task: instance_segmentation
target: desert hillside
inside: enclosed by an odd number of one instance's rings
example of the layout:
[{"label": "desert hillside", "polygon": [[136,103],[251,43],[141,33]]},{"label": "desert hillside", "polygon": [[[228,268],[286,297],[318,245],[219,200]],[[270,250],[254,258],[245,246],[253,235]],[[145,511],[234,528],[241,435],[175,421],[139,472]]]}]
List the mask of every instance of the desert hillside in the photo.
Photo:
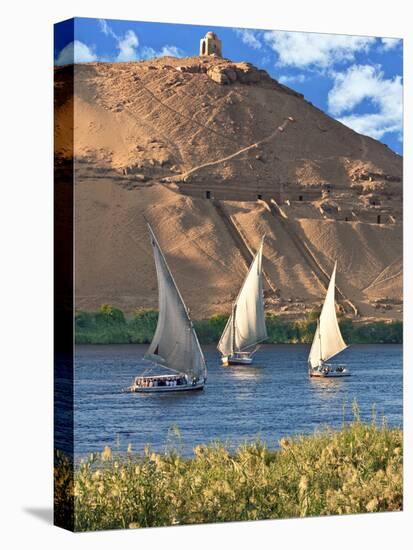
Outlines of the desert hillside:
[{"label": "desert hillside", "polygon": [[[402,158],[377,141],[354,132],[308,103],[301,95],[271,79],[267,73],[247,63],[234,63],[217,57],[166,58],[130,63],[91,63],[55,68],[55,141],[58,166],[75,159],[75,246],[76,307],[90,311],[108,302],[130,313],[141,307],[157,307],[157,284],[145,219],[151,222],[193,317],[202,319],[216,313],[228,312],[263,233],[266,237],[264,251],[265,293],[268,310],[287,316],[300,316],[320,305],[334,261],[338,261],[337,283],[339,307],[357,318],[400,319],[402,315]],[[75,70],[74,99],[68,91],[67,78]],[[74,124],[75,148],[65,128]]]}]

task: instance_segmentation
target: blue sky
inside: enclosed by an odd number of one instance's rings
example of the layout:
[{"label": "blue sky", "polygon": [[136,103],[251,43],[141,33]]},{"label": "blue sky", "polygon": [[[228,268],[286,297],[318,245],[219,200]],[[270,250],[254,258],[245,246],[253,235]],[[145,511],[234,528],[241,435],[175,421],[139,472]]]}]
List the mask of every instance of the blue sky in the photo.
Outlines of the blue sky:
[{"label": "blue sky", "polygon": [[55,25],[54,59],[56,64],[96,61],[131,61],[169,55],[180,57],[199,55],[199,40],[209,31],[215,31],[223,42],[223,56],[234,61],[248,61],[268,71],[273,78],[304,94],[305,98],[330,115],[359,132],[380,140],[398,153],[402,155],[403,77],[403,47],[402,40],[390,38],[247,29],[219,27],[80,18]]}]

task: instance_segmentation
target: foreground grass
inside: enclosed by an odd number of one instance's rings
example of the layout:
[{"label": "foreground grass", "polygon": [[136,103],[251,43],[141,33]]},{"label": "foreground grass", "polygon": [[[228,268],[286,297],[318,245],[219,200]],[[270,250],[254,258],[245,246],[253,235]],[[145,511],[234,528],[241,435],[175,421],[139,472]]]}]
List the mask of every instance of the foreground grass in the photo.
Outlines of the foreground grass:
[{"label": "foreground grass", "polygon": [[[144,344],[150,343],[156,327],[158,312],[154,310],[140,310],[130,319],[126,319],[122,311],[109,305],[103,305],[97,313],[78,312],[75,319],[77,344],[125,344],[129,343]],[[403,325],[400,321],[388,322],[381,321],[366,323],[353,323],[351,319],[342,317],[339,322],[345,341],[349,344],[380,343],[402,343]],[[303,320],[291,321],[283,320],[273,315],[267,315],[266,322],[268,333],[267,343],[296,343],[311,344],[315,331],[318,312],[311,312]],[[194,322],[195,327],[201,344],[216,344],[219,340],[228,318],[224,315],[216,315],[208,319]]]},{"label": "foreground grass", "polygon": [[130,528],[216,522],[328,515],[402,510],[402,430],[364,424],[357,420],[337,432],[329,430],[311,436],[280,440],[280,450],[272,451],[260,442],[241,446],[232,454],[221,443],[194,448],[194,458],[185,459],[172,450],[165,454],[156,454],[147,450],[141,455],[129,452],[127,458],[114,457],[109,447],[79,466],[72,477],[70,464],[62,458],[56,463],[55,480],[56,517],[66,512],[69,494],[75,494],[74,526],[77,531],[123,528]]}]

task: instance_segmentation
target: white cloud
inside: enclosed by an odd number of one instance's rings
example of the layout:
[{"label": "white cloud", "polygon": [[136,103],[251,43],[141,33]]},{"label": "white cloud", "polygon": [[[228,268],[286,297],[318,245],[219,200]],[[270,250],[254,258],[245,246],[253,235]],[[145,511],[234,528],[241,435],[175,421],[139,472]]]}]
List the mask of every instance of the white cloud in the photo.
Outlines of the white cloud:
[{"label": "white cloud", "polygon": [[269,31],[264,33],[264,39],[269,46],[278,54],[278,64],[282,66],[293,66],[300,67],[317,66],[324,69],[342,61],[352,61],[356,52],[363,51],[367,51],[374,43],[377,39],[369,37],[323,34],[279,31]]},{"label": "white cloud", "polygon": [[243,43],[253,48],[254,49],[259,49],[263,46],[258,38],[258,35],[256,31],[251,30],[247,29],[233,29],[236,34],[240,37]]},{"label": "white cloud", "polygon": [[56,61],[56,65],[63,65],[75,63],[92,62],[97,60],[97,57],[92,48],[91,48],[82,42],[77,40],[75,40],[64,47],[60,52],[58,56]]},{"label": "white cloud", "polygon": [[141,49],[140,53],[140,57],[143,59],[151,59],[156,57],[158,55],[157,54],[154,48],[147,46],[143,46]]},{"label": "white cloud", "polygon": [[119,51],[115,61],[119,61],[123,62],[132,61],[138,59],[137,49],[139,45],[139,41],[137,36],[135,32],[131,30],[127,30],[123,36],[116,34],[107,22],[107,21],[103,19],[99,19],[99,23],[101,31],[107,36],[114,38],[117,43],[116,47]]},{"label": "white cloud", "polygon": [[388,116],[387,113],[383,113],[370,113],[359,115],[355,114],[339,118],[339,121],[361,134],[366,135],[379,140],[387,133],[397,133],[399,137],[399,141],[402,141],[401,132],[402,132],[401,123]]},{"label": "white cloud", "polygon": [[140,58],[145,59],[152,59],[158,57],[167,56],[180,57],[184,57],[184,52],[176,46],[170,45],[165,45],[158,51],[151,47],[145,46],[141,48],[140,53]]},{"label": "white cloud", "polygon": [[110,36],[116,40],[119,52],[115,60],[116,61],[133,61],[139,59],[150,59],[156,57],[167,56],[182,57],[184,56],[184,52],[174,45],[165,45],[158,51],[151,47],[147,46],[139,47],[139,39],[135,32],[131,30],[127,30],[123,36],[117,35],[110,26],[105,19],[100,19],[99,23],[101,30],[105,35]]},{"label": "white cloud", "polygon": [[159,56],[168,56],[179,57],[183,57],[184,53],[184,52],[177,47],[172,45],[167,45],[162,47],[161,51],[159,52]]},{"label": "white cloud", "polygon": [[117,46],[119,50],[119,53],[116,59],[118,61],[132,61],[138,58],[137,52],[137,48],[139,45],[139,41],[137,36],[134,31],[128,30],[122,38],[118,37],[117,39],[118,43]]},{"label": "white cloud", "polygon": [[101,30],[105,35],[110,36],[118,40],[118,38],[109,25],[106,20],[102,19],[99,19],[99,23]]},{"label": "white cloud", "polygon": [[397,38],[381,38],[381,41],[383,50],[388,51],[396,48],[400,45],[402,44],[402,40]]},{"label": "white cloud", "polygon": [[305,75],[301,74],[296,74],[298,75],[281,75],[277,80],[283,84],[303,83],[306,79]]},{"label": "white cloud", "polygon": [[[396,76],[391,79],[386,79],[380,68],[369,65],[352,65],[345,73],[334,73],[334,85],[328,95],[328,106],[331,114],[340,116],[340,121],[360,133],[379,139],[385,134],[391,132],[402,133],[403,107],[403,90],[401,76]],[[350,112],[365,100],[370,100],[374,108],[374,112],[361,113],[361,114]]]}]

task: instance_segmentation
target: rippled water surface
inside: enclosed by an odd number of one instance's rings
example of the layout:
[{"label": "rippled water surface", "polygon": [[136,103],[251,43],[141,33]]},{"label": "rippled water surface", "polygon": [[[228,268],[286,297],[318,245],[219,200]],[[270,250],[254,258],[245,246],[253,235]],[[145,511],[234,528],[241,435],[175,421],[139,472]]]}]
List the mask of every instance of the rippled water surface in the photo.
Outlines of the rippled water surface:
[{"label": "rippled water surface", "polygon": [[[142,374],[149,364],[142,359],[147,346],[133,345],[118,346],[77,346],[75,372],[75,450],[78,455],[102,450],[105,444],[124,452],[130,442],[136,451],[141,451],[148,443],[155,451],[163,451],[166,445],[175,444],[185,455],[190,455],[194,446],[217,439],[226,440],[231,446],[259,437],[271,447],[275,447],[279,438],[298,433],[311,433],[327,424],[334,427],[342,426],[343,418],[352,419],[351,403],[356,400],[364,419],[369,420],[374,406],[379,420],[384,414],[389,425],[402,426],[402,347],[398,345],[373,345],[353,346],[341,354],[339,362],[348,364],[353,376],[343,379],[308,379],[307,370],[308,345],[267,345],[259,349],[253,366],[220,367],[218,354],[213,346],[204,349],[208,365],[208,381],[204,391],[169,394],[140,394],[122,393],[136,375]],[[172,426],[179,427],[180,439],[172,435]]]}]

